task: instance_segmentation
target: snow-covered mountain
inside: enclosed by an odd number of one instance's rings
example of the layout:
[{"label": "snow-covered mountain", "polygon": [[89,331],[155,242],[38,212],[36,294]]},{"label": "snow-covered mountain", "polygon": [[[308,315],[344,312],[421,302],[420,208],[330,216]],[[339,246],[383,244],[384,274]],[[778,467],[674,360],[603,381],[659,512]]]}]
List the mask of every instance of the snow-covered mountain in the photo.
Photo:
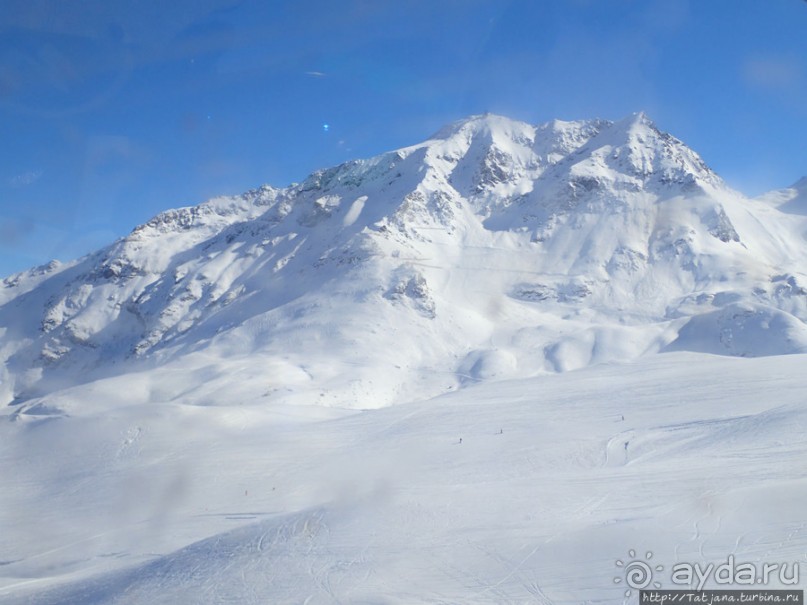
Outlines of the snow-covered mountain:
[{"label": "snow-covered mountain", "polygon": [[[0,604],[281,603],[462,603],[623,604],[639,599],[629,569],[652,560],[652,585],[676,589],[671,565],[685,561],[713,571],[728,562],[782,565],[806,578],[805,557],[806,355],[781,355],[807,351],[807,182],[751,200],[727,187],[692,151],[641,114],[619,121],[554,122],[537,127],[496,116],[476,116],[449,126],[422,144],[319,172],[285,190],[268,187],[161,214],[103,250],[69,264],[52,263],[3,280],[0,303]],[[765,588],[795,588],[791,582],[765,575]],[[727,589],[717,572],[703,586]]]},{"label": "snow-covered mountain", "polygon": [[59,408],[40,399],[76,384],[142,371],[144,390],[164,400],[223,404],[257,400],[369,408],[431,396],[483,380],[530,376],[672,350],[686,350],[740,356],[807,352],[807,273],[805,183],[754,201],[732,190],[684,143],[658,129],[643,113],[618,121],[554,121],[537,127],[495,115],[475,116],[448,126],[423,143],[314,173],[302,183],[282,189],[267,187],[160,214],[110,246],[70,264],[52,263],[5,279],[0,290],[0,403],[11,403],[16,413],[50,413]]}]

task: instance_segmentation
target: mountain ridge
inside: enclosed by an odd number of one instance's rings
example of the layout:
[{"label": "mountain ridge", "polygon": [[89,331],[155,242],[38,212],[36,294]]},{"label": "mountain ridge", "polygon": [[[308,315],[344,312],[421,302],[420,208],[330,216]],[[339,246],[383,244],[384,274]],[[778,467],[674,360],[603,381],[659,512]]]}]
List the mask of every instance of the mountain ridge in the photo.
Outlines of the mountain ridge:
[{"label": "mountain ridge", "polygon": [[[244,367],[274,368],[246,397],[356,407],[376,407],[463,386],[467,382],[569,370],[604,361],[624,360],[672,348],[743,356],[807,351],[803,220],[796,214],[748,199],[728,188],[695,152],[640,113],[621,120],[554,121],[536,126],[490,114],[473,116],[447,126],[422,143],[315,172],[302,182],[283,188],[266,187],[159,214],[109,246],[72,263],[47,265],[6,279],[0,292],[0,358],[3,362],[2,399],[20,405],[65,387],[79,374],[90,380],[116,372],[169,365],[210,368],[225,390],[228,376],[215,367],[239,358]],[[708,344],[698,336],[711,330],[686,326],[694,318],[716,328]],[[726,333],[759,334],[765,343],[756,348],[753,338],[727,338]]]}]

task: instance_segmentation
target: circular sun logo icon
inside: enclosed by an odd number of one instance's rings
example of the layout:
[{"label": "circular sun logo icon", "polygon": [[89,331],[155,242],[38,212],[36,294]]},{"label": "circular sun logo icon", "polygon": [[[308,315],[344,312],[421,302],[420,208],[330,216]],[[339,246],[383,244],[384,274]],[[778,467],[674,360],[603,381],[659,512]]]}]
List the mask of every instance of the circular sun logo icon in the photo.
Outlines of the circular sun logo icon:
[{"label": "circular sun logo icon", "polygon": [[618,576],[614,578],[614,583],[619,584],[624,581],[627,588],[624,595],[627,597],[631,595],[631,589],[635,589],[640,590],[646,588],[652,584],[656,589],[661,588],[661,584],[657,581],[653,581],[653,571],[663,571],[663,565],[657,565],[653,568],[649,562],[653,558],[653,553],[648,551],[645,556],[645,560],[637,559],[636,551],[632,549],[628,551],[629,560],[626,562],[618,559],[614,562],[617,568],[624,569],[624,577]]}]

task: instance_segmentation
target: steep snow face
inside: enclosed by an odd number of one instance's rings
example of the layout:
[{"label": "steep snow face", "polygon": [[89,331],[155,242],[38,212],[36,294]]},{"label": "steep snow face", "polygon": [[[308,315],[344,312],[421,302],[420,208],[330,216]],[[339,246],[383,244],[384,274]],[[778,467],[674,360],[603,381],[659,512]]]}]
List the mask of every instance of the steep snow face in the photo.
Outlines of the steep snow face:
[{"label": "steep snow face", "polygon": [[764,194],[758,198],[761,201],[766,202],[775,206],[780,210],[787,213],[796,215],[807,216],[807,177],[803,177],[789,188],[774,191]]},{"label": "steep snow face", "polygon": [[[803,218],[787,206],[804,195],[804,181],[782,205],[749,200],[729,189],[684,143],[659,130],[643,113],[615,122],[597,120],[531,125],[494,115],[475,116],[448,126],[424,143],[317,172],[284,190],[268,187],[159,215],[109,247],[68,265],[52,264],[7,278],[0,289],[0,401],[16,403],[18,412],[36,408],[34,398],[72,384],[147,369],[173,377],[162,381],[161,397],[195,403],[259,400],[373,408],[489,380],[575,369],[598,362],[624,360],[669,348],[751,356],[804,351],[807,290]],[[754,316],[754,338],[741,341],[726,335],[745,330],[748,309]]]}]

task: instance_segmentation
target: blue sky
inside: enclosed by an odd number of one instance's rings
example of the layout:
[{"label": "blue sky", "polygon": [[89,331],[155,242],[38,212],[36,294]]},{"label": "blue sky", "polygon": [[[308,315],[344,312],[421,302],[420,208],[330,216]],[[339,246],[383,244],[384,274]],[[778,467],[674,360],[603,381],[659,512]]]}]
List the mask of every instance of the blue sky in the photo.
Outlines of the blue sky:
[{"label": "blue sky", "polygon": [[281,186],[298,181],[315,169],[419,142],[450,121],[487,110],[535,123],[552,119],[619,118],[643,109],[663,128],[685,141],[734,187],[752,195],[791,184],[807,173],[807,3],[803,0],[298,0],[293,2],[246,0],[83,0],[0,0],[0,265],[0,276],[54,259],[69,260],[108,243],[164,209],[194,204],[219,194],[235,194],[264,183]]}]

